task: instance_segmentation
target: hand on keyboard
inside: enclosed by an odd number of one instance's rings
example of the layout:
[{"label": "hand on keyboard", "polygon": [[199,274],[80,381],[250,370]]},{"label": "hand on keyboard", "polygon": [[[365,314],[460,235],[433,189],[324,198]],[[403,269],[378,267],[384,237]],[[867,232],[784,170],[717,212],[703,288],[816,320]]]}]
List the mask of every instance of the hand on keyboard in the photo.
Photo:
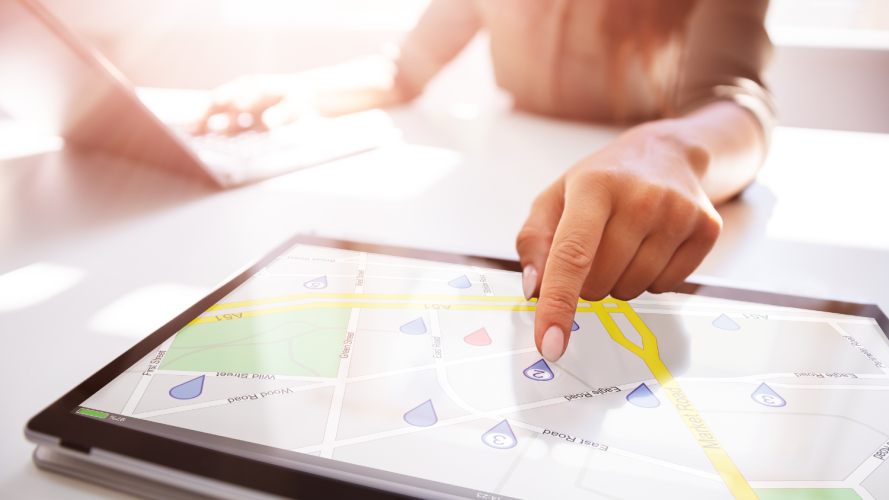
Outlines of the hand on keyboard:
[{"label": "hand on keyboard", "polygon": [[337,116],[394,104],[402,101],[393,84],[394,63],[383,56],[369,56],[364,58],[333,66],[315,69],[289,75],[251,75],[243,76],[222,85],[213,91],[213,102],[198,121],[192,124],[190,132],[196,135],[211,133],[227,135],[233,135],[248,131],[264,131],[290,123],[304,116]]}]

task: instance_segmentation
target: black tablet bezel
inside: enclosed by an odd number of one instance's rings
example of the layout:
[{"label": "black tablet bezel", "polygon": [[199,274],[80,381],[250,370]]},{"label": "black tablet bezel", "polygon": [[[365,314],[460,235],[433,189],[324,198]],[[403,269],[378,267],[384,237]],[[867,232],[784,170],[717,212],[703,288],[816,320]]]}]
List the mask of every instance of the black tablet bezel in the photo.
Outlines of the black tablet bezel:
[{"label": "black tablet bezel", "polygon": [[[153,351],[166,340],[276,258],[295,245],[303,244],[521,272],[519,263],[514,261],[297,235],[233,276],[213,292],[140,342],[28,421],[25,433],[52,437],[63,447],[85,453],[96,449],[207,478],[284,497],[305,499],[320,498],[408,498],[387,490],[386,485],[417,484],[416,478],[350,465],[334,460],[299,454],[300,470],[292,468],[293,452],[149,422],[145,431],[75,415],[72,411],[127,369]],[[686,282],[674,291],[682,293],[874,318],[885,333],[889,331],[889,319],[877,305],[810,298]],[[475,493],[465,489],[423,480],[416,488],[459,495]],[[373,472],[374,481],[360,481],[363,472]],[[208,447],[207,443],[189,436],[211,439],[220,446]],[[164,429],[163,436],[149,430],[154,425]],[[326,469],[341,473],[328,475]]]}]

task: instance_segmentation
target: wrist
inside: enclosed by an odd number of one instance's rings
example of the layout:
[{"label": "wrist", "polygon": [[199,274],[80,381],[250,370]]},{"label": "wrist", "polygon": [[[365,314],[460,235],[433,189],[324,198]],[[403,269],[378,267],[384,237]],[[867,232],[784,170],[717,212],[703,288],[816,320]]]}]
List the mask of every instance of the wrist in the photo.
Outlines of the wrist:
[{"label": "wrist", "polygon": [[702,141],[696,139],[691,127],[681,118],[676,119],[666,119],[643,123],[628,130],[626,134],[643,143],[646,149],[653,149],[663,151],[667,154],[681,158],[689,167],[693,174],[700,180],[704,178],[712,162],[712,154]]}]

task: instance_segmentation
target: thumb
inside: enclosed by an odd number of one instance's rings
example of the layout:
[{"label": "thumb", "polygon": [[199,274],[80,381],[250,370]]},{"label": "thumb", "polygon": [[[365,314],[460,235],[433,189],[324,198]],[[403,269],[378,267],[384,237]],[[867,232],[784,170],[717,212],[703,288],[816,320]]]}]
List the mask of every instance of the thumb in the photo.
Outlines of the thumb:
[{"label": "thumb", "polygon": [[283,99],[278,103],[265,109],[262,113],[262,122],[270,129],[284,125],[296,121],[305,110],[306,108],[303,104],[291,99]]}]

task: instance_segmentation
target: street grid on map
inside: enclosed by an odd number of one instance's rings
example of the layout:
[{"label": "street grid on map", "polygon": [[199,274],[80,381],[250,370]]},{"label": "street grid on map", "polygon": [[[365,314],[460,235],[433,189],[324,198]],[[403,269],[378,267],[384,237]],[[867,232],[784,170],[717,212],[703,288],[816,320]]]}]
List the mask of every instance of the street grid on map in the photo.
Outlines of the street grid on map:
[{"label": "street grid on map", "polygon": [[534,303],[521,297],[521,275],[517,273],[299,245],[278,258],[87,401],[85,407],[519,498],[681,498],[748,498],[807,488],[836,492],[835,498],[889,499],[889,366],[889,344],[872,319],[678,294],[644,295],[629,301],[578,302],[575,331],[563,359],[535,372],[541,361],[533,342]]}]

